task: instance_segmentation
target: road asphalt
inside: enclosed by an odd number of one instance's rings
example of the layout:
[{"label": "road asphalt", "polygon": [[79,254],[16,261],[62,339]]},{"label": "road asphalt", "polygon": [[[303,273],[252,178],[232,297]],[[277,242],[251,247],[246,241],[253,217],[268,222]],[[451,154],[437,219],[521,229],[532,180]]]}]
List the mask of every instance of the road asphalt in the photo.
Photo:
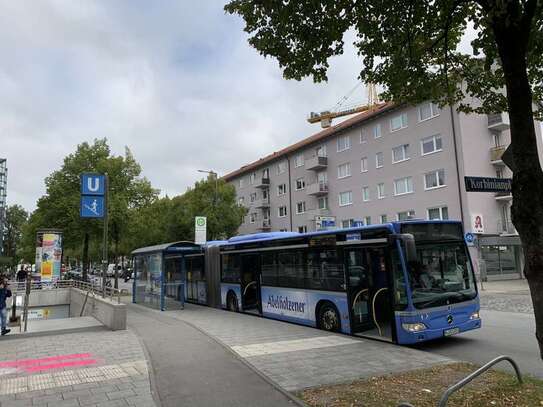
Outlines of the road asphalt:
[{"label": "road asphalt", "polygon": [[232,407],[237,406],[269,407],[296,406],[294,402],[270,383],[257,374],[242,361],[225,348],[187,323],[136,305],[129,305],[128,320],[128,327],[136,332],[143,342],[151,359],[152,376],[159,396],[160,404],[164,407],[192,406],[213,407]]}]

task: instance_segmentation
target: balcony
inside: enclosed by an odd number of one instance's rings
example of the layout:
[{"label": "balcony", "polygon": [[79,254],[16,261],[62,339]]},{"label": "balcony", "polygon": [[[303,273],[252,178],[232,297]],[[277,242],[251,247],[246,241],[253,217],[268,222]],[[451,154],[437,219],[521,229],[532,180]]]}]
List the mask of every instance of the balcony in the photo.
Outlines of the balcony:
[{"label": "balcony", "polygon": [[255,207],[258,208],[263,208],[261,209],[269,208],[270,206],[270,202],[269,198],[265,198],[255,201]]},{"label": "balcony", "polygon": [[271,230],[271,224],[270,219],[263,219],[262,222],[259,227],[260,230],[267,231]]},{"label": "balcony", "polygon": [[508,221],[504,222],[505,221],[499,221],[497,225],[497,230],[500,235],[518,235],[518,233],[512,222]]},{"label": "balcony", "polygon": [[307,194],[313,196],[322,196],[328,194],[328,186],[326,182],[320,182],[312,184],[311,184],[307,186],[306,187]]},{"label": "balcony", "polygon": [[498,201],[511,201],[513,198],[511,192],[499,192],[495,194],[495,200]]},{"label": "balcony", "polygon": [[497,114],[491,114],[487,115],[488,119],[488,129],[490,130],[501,131],[509,129],[510,125],[509,121],[509,117],[507,113],[501,113]]},{"label": "balcony", "polygon": [[305,213],[306,219],[309,221],[315,221],[317,217],[330,217],[332,212],[328,209],[313,209],[311,210],[307,210]]},{"label": "balcony", "polygon": [[261,178],[257,180],[256,183],[255,187],[257,188],[266,189],[264,188],[269,188],[270,184],[270,179],[268,178]]},{"label": "balcony", "polygon": [[307,170],[320,171],[318,170],[326,169],[327,167],[327,157],[315,156],[305,161],[305,165]]},{"label": "balcony", "polygon": [[503,160],[502,162],[502,157],[506,149],[506,146],[497,146],[499,147],[494,147],[490,149],[490,160],[492,164],[497,165],[504,165]]}]

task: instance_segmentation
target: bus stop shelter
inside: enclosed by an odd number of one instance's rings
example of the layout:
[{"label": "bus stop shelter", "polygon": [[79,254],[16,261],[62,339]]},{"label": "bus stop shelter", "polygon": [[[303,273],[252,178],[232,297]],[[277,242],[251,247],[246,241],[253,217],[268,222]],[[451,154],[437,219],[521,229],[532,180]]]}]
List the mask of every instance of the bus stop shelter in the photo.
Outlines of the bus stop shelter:
[{"label": "bus stop shelter", "polygon": [[204,250],[201,246],[191,242],[181,241],[139,248],[132,252],[134,272],[132,302],[164,311],[168,310],[183,309],[186,293],[185,280],[186,282],[185,256],[203,254]]}]

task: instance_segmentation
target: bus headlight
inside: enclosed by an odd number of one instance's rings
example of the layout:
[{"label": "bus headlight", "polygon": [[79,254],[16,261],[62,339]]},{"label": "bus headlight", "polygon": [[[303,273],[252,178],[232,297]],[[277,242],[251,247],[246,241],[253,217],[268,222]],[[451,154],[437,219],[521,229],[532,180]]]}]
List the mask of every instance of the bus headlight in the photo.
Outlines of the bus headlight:
[{"label": "bus headlight", "polygon": [[480,319],[480,316],[478,311],[473,313],[470,316],[470,320]]},{"label": "bus headlight", "polygon": [[402,328],[407,331],[410,332],[419,332],[424,330],[427,329],[426,325],[422,323],[402,323]]}]

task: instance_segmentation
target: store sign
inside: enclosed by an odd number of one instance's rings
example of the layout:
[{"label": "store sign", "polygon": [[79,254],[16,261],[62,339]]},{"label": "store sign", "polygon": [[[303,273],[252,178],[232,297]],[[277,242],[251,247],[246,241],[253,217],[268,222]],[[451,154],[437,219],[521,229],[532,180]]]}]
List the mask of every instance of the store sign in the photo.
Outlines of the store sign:
[{"label": "store sign", "polygon": [[503,192],[512,192],[512,180],[508,178],[500,178],[478,177],[471,177],[465,176],[465,186],[467,192],[492,192],[496,193]]},{"label": "store sign", "polygon": [[196,216],[195,219],[195,243],[198,244],[206,244],[206,240],[207,218],[202,216]]},{"label": "store sign", "polygon": [[484,233],[484,219],[482,215],[478,214],[472,214],[471,217],[471,225],[472,233],[476,234],[480,234]]},{"label": "store sign", "polygon": [[331,216],[316,216],[315,219],[316,225],[316,229],[318,230],[334,228],[336,227],[335,217]]}]

